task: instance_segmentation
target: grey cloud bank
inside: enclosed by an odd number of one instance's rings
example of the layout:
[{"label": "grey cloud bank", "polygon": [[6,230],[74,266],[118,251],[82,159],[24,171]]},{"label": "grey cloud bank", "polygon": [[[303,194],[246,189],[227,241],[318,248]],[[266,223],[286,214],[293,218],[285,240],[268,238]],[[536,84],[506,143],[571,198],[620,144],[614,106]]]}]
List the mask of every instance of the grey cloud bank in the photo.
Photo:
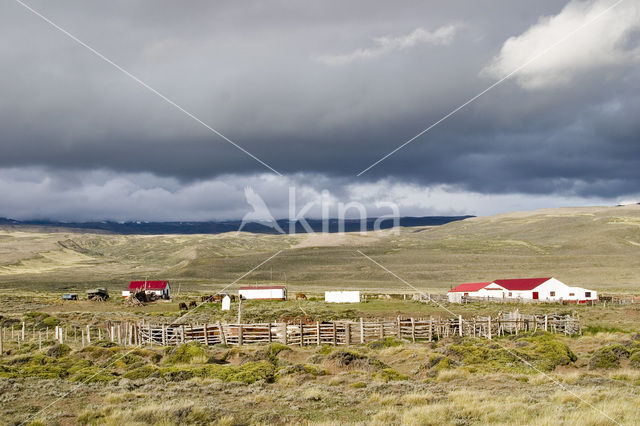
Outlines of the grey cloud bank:
[{"label": "grey cloud bank", "polygon": [[36,9],[286,175],[282,180],[269,177],[265,168],[11,1],[1,3],[0,74],[0,216],[73,220],[199,220],[240,218],[246,210],[242,189],[252,184],[272,208],[285,210],[289,185],[299,186],[312,195],[325,188],[340,197],[361,197],[365,188],[382,190],[366,202],[404,200],[402,215],[453,214],[487,214],[507,210],[614,202],[639,195],[640,125],[636,117],[640,107],[640,4],[626,0],[597,22],[358,179],[355,174],[596,13],[614,2],[598,0],[585,2],[416,2],[384,3],[192,2],[187,5],[170,2],[28,2]]}]

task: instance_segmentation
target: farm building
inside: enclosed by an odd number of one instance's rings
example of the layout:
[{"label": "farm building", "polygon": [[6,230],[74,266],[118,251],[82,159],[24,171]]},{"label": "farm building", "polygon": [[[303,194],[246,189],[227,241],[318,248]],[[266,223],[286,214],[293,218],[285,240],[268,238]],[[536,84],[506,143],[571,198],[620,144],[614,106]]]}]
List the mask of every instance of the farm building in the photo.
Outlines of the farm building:
[{"label": "farm building", "polygon": [[360,303],[360,291],[325,291],[325,302],[332,303]]},{"label": "farm building", "polygon": [[286,300],[286,286],[247,286],[245,287],[239,287],[239,297],[243,299],[263,299]]},{"label": "farm building", "polygon": [[502,298],[504,289],[498,286],[491,286],[492,282],[480,282],[476,283],[463,283],[452,289],[447,294],[449,302],[456,303],[461,303],[464,296],[466,297]]},{"label": "farm building", "polygon": [[144,291],[148,296],[152,296],[156,298],[170,299],[170,286],[168,281],[151,281],[144,280],[140,281],[131,281],[128,290],[123,291],[122,294],[123,297],[128,297],[131,293],[135,293],[137,291]]},{"label": "farm building", "polygon": [[505,298],[512,299],[526,299],[548,301],[567,301],[579,303],[584,303],[597,300],[597,292],[579,287],[571,287],[552,277],[545,278],[506,279],[496,280],[492,283],[504,288]]},{"label": "farm building", "polygon": [[597,292],[579,287],[571,287],[552,277],[544,278],[502,279],[487,283],[472,283],[462,284],[451,290],[448,294],[449,301],[461,303],[464,297],[471,297],[499,299],[536,300],[552,302],[557,301],[580,303],[585,303],[598,300]]}]

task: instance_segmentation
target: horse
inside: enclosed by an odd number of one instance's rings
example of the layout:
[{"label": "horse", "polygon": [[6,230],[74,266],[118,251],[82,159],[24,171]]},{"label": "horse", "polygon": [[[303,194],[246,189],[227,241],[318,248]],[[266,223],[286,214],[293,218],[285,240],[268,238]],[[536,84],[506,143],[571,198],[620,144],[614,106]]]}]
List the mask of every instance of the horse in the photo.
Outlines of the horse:
[{"label": "horse", "polygon": [[188,308],[186,304],[187,303],[181,302],[179,304],[179,310],[188,310]]},{"label": "horse", "polygon": [[192,300],[193,301],[190,301],[189,305],[189,309],[196,308],[197,306],[197,305],[196,301]]},{"label": "horse", "polygon": [[296,300],[302,299],[303,300],[307,300],[307,296],[303,293],[297,293],[295,297],[296,297]]}]

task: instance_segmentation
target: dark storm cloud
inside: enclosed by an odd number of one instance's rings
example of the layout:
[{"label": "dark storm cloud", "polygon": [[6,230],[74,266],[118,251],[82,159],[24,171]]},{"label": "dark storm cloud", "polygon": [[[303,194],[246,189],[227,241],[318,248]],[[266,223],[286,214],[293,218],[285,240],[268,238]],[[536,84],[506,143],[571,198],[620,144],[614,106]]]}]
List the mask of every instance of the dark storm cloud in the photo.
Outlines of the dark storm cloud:
[{"label": "dark storm cloud", "polygon": [[[128,2],[31,1],[32,6],[284,174],[323,175],[337,180],[332,185],[389,178],[423,186],[444,184],[482,193],[516,193],[615,196],[635,192],[640,180],[637,110],[640,105],[637,31],[623,35],[591,53],[596,64],[601,56],[602,67],[592,66],[580,56],[572,63],[581,66],[576,73],[555,56],[518,79],[509,80],[356,180],[354,175],[501,77],[537,39],[547,40],[530,27],[553,35],[565,25],[567,33],[586,6],[605,2],[576,3],[568,8],[556,1],[517,3],[509,1],[380,3],[363,2]],[[101,169],[116,173],[148,173],[186,183],[212,179],[226,174],[253,175],[267,169],[66,37],[13,1],[1,3],[0,74],[0,168],[45,167],[48,171]],[[549,83],[552,78],[563,83],[557,87]],[[548,22],[540,17],[561,16]]]}]

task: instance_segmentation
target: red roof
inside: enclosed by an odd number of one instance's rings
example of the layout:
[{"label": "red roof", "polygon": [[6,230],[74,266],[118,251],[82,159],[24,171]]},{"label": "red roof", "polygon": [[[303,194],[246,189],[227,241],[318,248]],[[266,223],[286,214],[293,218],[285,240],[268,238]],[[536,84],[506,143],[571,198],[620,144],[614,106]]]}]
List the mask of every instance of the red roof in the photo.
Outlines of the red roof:
[{"label": "red roof", "polygon": [[148,290],[163,290],[168,285],[168,281],[146,281],[131,281],[129,286],[129,290],[143,289]]},{"label": "red roof", "polygon": [[239,290],[257,290],[276,289],[286,289],[286,287],[284,286],[246,286],[242,287],[239,287]]},{"label": "red roof", "polygon": [[552,278],[548,277],[546,278],[534,278],[512,279],[508,279],[496,280],[493,282],[499,285],[508,290],[531,290],[537,287]]},{"label": "red roof", "polygon": [[469,292],[478,291],[490,284],[492,284],[489,282],[481,282],[477,283],[464,283],[457,286],[449,291],[450,292]]}]

